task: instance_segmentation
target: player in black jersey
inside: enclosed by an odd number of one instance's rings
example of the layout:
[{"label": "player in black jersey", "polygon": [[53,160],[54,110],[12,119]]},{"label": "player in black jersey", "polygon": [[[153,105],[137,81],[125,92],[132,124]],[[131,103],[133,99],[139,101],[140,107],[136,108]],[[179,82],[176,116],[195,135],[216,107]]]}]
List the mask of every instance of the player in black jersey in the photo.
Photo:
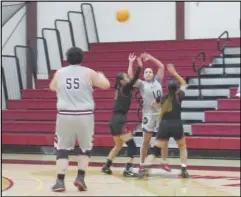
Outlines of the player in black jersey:
[{"label": "player in black jersey", "polygon": [[[106,174],[112,174],[110,167],[112,164],[112,162],[122,148],[125,142],[127,146],[127,152],[129,159],[125,167],[123,174],[126,177],[131,177],[135,176],[131,169],[134,156],[136,152],[136,145],[133,139],[133,135],[131,131],[127,128],[125,128],[126,116],[129,110],[131,103],[133,86],[139,78],[143,64],[141,58],[137,57],[138,67],[134,77],[132,79],[125,73],[119,73],[116,78],[116,86],[115,84],[116,91],[116,95],[114,107],[112,116],[109,124],[111,133],[112,134],[115,146],[111,151],[108,156],[107,160],[101,171]],[[130,54],[129,60],[134,62],[135,58],[134,54]]]},{"label": "player in black jersey", "polygon": [[[186,178],[189,176],[187,170],[186,171],[187,154],[186,142],[185,141],[183,126],[181,118],[181,103],[185,96],[185,92],[184,92],[187,87],[185,80],[178,74],[172,64],[168,64],[167,69],[176,80],[172,79],[168,81],[168,93],[162,97],[155,100],[157,101],[153,103],[153,107],[160,105],[162,109],[160,116],[160,121],[157,135],[156,136],[155,145],[152,150],[152,154],[148,156],[145,162],[146,167],[140,174],[141,177],[146,176],[148,172],[147,168],[160,153],[162,147],[167,147],[170,136],[174,138],[179,148],[180,153],[181,165],[181,177]],[[175,81],[177,80],[180,84],[180,88],[178,88],[179,84]]]}]

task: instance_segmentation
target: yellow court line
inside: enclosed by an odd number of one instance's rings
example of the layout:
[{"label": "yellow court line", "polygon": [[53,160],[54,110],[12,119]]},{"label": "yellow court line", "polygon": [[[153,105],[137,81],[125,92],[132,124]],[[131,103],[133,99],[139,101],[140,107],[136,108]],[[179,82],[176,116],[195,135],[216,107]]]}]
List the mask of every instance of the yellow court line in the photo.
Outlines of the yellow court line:
[{"label": "yellow court line", "polygon": [[28,195],[32,194],[30,195],[35,194],[39,191],[42,190],[44,184],[42,183],[44,182],[39,179],[33,176],[30,176],[31,178],[38,182],[38,184],[37,188],[34,189],[34,190],[27,192],[22,195],[26,196],[30,196]]}]

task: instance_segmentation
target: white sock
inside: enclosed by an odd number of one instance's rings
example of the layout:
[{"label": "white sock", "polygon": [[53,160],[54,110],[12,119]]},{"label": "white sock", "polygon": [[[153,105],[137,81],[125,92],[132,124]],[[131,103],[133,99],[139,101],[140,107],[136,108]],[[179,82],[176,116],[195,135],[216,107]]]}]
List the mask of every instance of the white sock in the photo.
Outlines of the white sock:
[{"label": "white sock", "polygon": [[162,159],[161,160],[162,165],[163,164],[167,164],[167,161]]},{"label": "white sock", "polygon": [[155,161],[156,157],[155,155],[150,155],[148,156],[149,160],[148,158],[148,163],[151,164]]},{"label": "white sock", "polygon": [[58,174],[65,174],[68,168],[68,159],[59,159],[56,161],[57,173]]},{"label": "white sock", "polygon": [[186,168],[186,164],[181,164],[181,167]]},{"label": "white sock", "polygon": [[79,155],[78,158],[78,170],[81,170],[86,171],[88,167],[89,161],[89,156],[85,155]]}]

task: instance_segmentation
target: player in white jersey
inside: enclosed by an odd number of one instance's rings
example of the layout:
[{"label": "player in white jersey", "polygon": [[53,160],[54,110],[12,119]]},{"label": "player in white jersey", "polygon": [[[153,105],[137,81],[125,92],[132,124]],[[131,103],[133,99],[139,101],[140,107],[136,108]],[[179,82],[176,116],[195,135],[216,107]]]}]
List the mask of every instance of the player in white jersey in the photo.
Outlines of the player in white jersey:
[{"label": "player in white jersey", "polygon": [[76,139],[78,141],[79,147],[77,151],[78,161],[78,174],[73,184],[81,191],[86,191],[87,189],[84,179],[89,162],[90,152],[92,149],[92,143],[94,132],[94,117],[93,113],[95,106],[93,95],[93,87],[97,87],[102,89],[106,89],[110,88],[110,83],[103,73],[97,72],[81,65],[84,55],[83,51],[80,48],[74,47],[68,50],[66,54],[69,65],[58,70],[55,74],[50,84],[50,90],[57,93],[57,109],[58,111],[56,123],[55,140],[56,155],[57,177],[56,184],[52,187],[52,191],[59,192],[65,191],[64,177],[68,167],[68,160],[69,152],[75,148]]},{"label": "player in white jersey", "polygon": [[[143,108],[142,128],[144,140],[141,148],[140,161],[140,170],[143,165],[150,145],[151,136],[152,137],[154,132],[156,132],[159,124],[159,115],[161,109],[156,108],[152,107],[152,103],[159,97],[163,94],[162,89],[162,81],[164,77],[164,72],[165,68],[163,64],[157,59],[148,53],[144,53],[140,55],[144,62],[150,61],[158,66],[158,70],[156,76],[151,68],[146,68],[144,71],[144,81],[139,79],[134,86],[138,87],[142,97],[143,103]],[[130,60],[129,64],[128,73],[131,76],[133,76],[133,64]],[[168,147],[162,149],[162,156],[167,159],[168,151]],[[163,160],[161,167],[168,171],[171,171]]]}]

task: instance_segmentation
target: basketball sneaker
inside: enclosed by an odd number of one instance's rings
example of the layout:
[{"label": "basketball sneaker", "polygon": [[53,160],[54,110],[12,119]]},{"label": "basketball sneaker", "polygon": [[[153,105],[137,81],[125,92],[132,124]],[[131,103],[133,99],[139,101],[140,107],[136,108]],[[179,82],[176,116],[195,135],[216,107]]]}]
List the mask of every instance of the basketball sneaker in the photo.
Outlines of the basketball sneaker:
[{"label": "basketball sneaker", "polygon": [[171,172],[171,169],[167,163],[161,163],[160,166],[162,169],[168,172]]},{"label": "basketball sneaker", "polygon": [[105,165],[104,165],[101,170],[101,172],[105,173],[106,174],[111,175],[112,173],[112,169],[111,171],[110,167],[108,167]]},{"label": "basketball sneaker", "polygon": [[125,170],[123,172],[123,176],[126,177],[135,177],[136,175],[133,171],[133,169],[131,168],[127,169],[126,167]]},{"label": "basketball sneaker", "polygon": [[77,176],[74,182],[75,187],[78,188],[79,191],[87,191],[87,187],[84,180],[81,176]]},{"label": "basketball sneaker", "polygon": [[189,175],[185,167],[182,167],[181,172],[181,177],[184,178],[188,178],[189,176]]},{"label": "basketball sneaker", "polygon": [[65,190],[65,185],[63,180],[61,180],[57,179],[55,184],[52,188],[52,191],[57,192],[64,192]]},{"label": "basketball sneaker", "polygon": [[140,165],[139,167],[138,176],[140,179],[145,178],[149,176],[150,166],[146,166]]}]

